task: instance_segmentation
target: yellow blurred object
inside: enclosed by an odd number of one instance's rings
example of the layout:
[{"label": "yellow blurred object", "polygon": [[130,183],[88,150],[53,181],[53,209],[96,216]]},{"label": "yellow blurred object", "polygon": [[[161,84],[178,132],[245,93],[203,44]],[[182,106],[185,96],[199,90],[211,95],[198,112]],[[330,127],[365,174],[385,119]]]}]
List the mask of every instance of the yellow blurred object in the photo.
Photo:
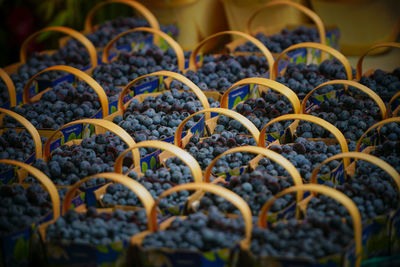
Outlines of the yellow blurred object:
[{"label": "yellow blurred object", "polygon": [[[224,4],[224,6],[229,25],[230,30],[234,30],[246,32],[246,25],[251,15],[266,3],[273,1],[271,0],[221,0]],[[281,30],[289,24],[293,24],[297,25],[307,22],[306,17],[295,9],[291,7],[275,6],[262,11],[260,15],[255,18],[252,24],[254,28],[261,26],[268,28],[270,26],[274,27],[279,26]],[[293,0],[293,2],[306,5],[305,0]]]},{"label": "yellow blurred object", "polygon": [[[196,45],[199,42],[206,37],[214,33],[227,29],[227,25],[224,11],[222,3],[217,0],[153,0],[147,1],[141,0],[141,2],[147,6],[157,18],[161,24],[176,24],[179,31],[178,42],[184,50],[192,50]],[[215,46],[215,43],[210,45],[205,49],[209,49]]]},{"label": "yellow blurred object", "polygon": [[[325,24],[330,24],[338,25],[341,31],[340,46],[340,51],[347,56],[359,56],[371,46],[378,43],[395,41],[400,31],[400,18],[399,14],[400,8],[400,0],[361,0],[343,1],[321,0],[311,0],[312,9],[321,17]],[[375,50],[370,54],[378,54],[384,52],[385,48],[379,50]]]}]

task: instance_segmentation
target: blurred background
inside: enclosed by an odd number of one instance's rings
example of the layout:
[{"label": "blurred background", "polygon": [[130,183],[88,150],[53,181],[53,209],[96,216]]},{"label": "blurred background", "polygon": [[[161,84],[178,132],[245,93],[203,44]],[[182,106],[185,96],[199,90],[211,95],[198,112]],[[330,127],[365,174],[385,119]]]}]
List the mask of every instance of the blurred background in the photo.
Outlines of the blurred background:
[{"label": "blurred background", "polygon": [[[400,0],[292,0],[306,5],[314,10],[320,16],[327,27],[337,27],[341,30],[340,47],[342,52],[348,56],[357,56],[368,47],[375,43],[398,40],[400,28]],[[247,20],[253,12],[269,0],[141,0],[155,15],[160,23],[167,24],[172,23],[177,25],[180,32],[178,41],[186,51],[192,49],[196,43],[212,33],[228,29],[244,31]],[[0,0],[1,25],[0,30],[1,49],[0,64],[4,66],[19,61],[19,49],[23,41],[32,33],[46,26],[62,25],[82,31],[86,15],[92,7],[103,0]],[[296,24],[302,24],[310,22],[297,11],[290,7],[274,7],[263,11],[255,20],[254,27],[261,26]],[[95,23],[118,17],[133,15],[131,10],[122,4],[114,4],[98,11],[95,19]],[[57,38],[45,38],[48,36],[42,36],[28,49],[35,51],[54,48],[58,45]],[[384,59],[388,64],[398,66],[400,61],[400,52],[394,50],[378,57],[377,61]],[[374,59],[368,62],[374,63]],[[352,61],[352,57],[348,58]]]}]

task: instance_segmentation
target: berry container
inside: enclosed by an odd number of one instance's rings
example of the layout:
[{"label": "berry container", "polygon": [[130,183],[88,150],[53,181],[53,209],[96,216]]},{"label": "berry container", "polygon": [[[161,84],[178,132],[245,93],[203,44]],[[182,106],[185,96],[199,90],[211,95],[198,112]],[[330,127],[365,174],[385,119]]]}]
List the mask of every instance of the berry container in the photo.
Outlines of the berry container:
[{"label": "berry container", "polygon": [[[362,231],[362,254],[360,255],[363,260],[382,255],[386,255],[391,254],[389,250],[391,241],[395,240],[395,238],[391,239],[391,234],[396,235],[395,233],[391,233],[391,231],[398,231],[398,225],[392,226],[391,222],[399,220],[399,209],[397,209],[375,217],[374,218],[364,219],[362,221],[363,226]],[[327,159],[314,169],[310,181],[311,185],[318,183],[318,172],[323,165],[337,159],[351,158],[371,163],[375,166],[383,171],[390,176],[395,185],[397,193],[400,192],[400,175],[393,167],[381,159],[378,158],[367,153],[353,152],[348,152],[344,153],[338,154]],[[347,180],[340,184],[345,184],[348,180],[353,178],[356,173],[357,166],[357,162],[352,162],[345,170],[345,175]],[[351,199],[356,200],[356,191]],[[369,190],[367,187],[365,190]],[[394,245],[392,242],[392,248]]]},{"label": "berry container", "polygon": [[[123,264],[127,245],[129,241],[128,239],[103,243],[96,245],[83,242],[78,242],[67,240],[48,240],[46,237],[46,229],[51,225],[55,224],[60,215],[54,217],[51,221],[41,224],[39,227],[40,238],[45,259],[49,264],[53,264],[59,266],[69,266],[72,264],[81,264],[93,266],[99,266],[103,264]],[[95,178],[104,178],[111,181],[125,185],[138,196],[144,207],[147,217],[149,217],[154,201],[148,191],[139,183],[123,175],[114,173],[100,173],[89,177],[78,182],[67,192],[63,201],[63,205],[62,216],[65,216],[71,205],[71,199],[75,191],[84,183]],[[116,209],[97,209],[97,213],[112,213]],[[81,208],[74,211],[81,213],[86,212]],[[136,209],[125,208],[120,209],[129,211]]]},{"label": "berry container", "polygon": [[[20,50],[20,62],[9,65],[3,69],[10,75],[14,73],[17,73],[19,68],[25,65],[29,60],[27,53],[29,44],[39,36],[51,32],[56,32],[66,34],[72,37],[80,42],[84,47],[88,54],[90,64],[81,68],[82,71],[86,71],[97,66],[98,59],[95,48],[91,42],[82,34],[70,28],[61,26],[52,26],[40,30],[30,35],[23,43]],[[54,86],[64,81],[73,82],[73,75],[69,74],[66,75],[58,75],[56,79],[52,79],[48,77],[39,77],[37,85],[30,84],[28,88],[21,91],[19,90],[23,88],[16,88],[16,98],[17,106],[23,102],[23,91],[29,90],[29,94],[36,94],[44,90],[49,87]],[[59,52],[52,50],[48,50],[46,51],[42,51],[40,55],[47,54],[51,56],[54,52]],[[10,103],[5,103],[5,105],[10,105]],[[38,71],[43,71],[43,69],[39,69]],[[65,62],[67,64],[69,63]]]},{"label": "berry container", "polygon": [[[304,266],[334,266],[338,265],[343,266],[359,266],[361,262],[361,252],[362,248],[361,239],[362,227],[360,214],[354,202],[344,194],[327,186],[312,184],[307,184],[305,185],[293,186],[282,191],[266,202],[262,208],[257,221],[257,228],[266,229],[271,227],[267,222],[268,212],[274,202],[281,197],[291,193],[308,191],[313,194],[323,194],[343,205],[350,214],[353,221],[354,240],[345,247],[343,249],[341,253],[339,253],[312,260],[299,256],[293,256],[289,257],[279,256],[279,251],[275,255],[265,256],[261,255],[257,256],[253,254],[251,250],[241,250],[241,252],[237,266],[267,266],[273,264]],[[317,255],[315,249],[322,249],[320,246],[312,250]],[[286,223],[288,222],[282,221],[278,223]],[[303,221],[307,219],[304,217]],[[301,251],[297,251],[299,254]]]},{"label": "berry container", "polygon": [[[167,159],[174,157],[178,158],[190,169],[193,181],[196,183],[201,183],[203,180],[201,169],[197,161],[188,153],[182,149],[172,144],[161,141],[151,140],[149,141],[144,141],[140,142],[124,151],[115,161],[115,172],[118,173],[123,174],[123,163],[126,156],[129,152],[137,150],[138,148],[151,147],[155,148],[163,151],[157,154],[157,160],[159,163],[157,168],[162,167]],[[184,208],[184,204],[175,204],[176,205],[169,206],[163,209],[161,209],[161,213],[165,215],[172,215],[181,214]],[[139,165],[134,165],[133,171],[136,171],[139,182],[145,171],[138,166]],[[177,186],[176,184],[172,184],[173,187]],[[131,165],[129,168],[132,169]]]},{"label": "berry container", "polygon": [[[54,144],[53,139],[58,137],[59,133],[63,133],[63,130],[71,127],[77,125],[83,125],[83,128],[89,128],[97,134],[102,134],[109,131],[118,136],[122,140],[130,147],[134,146],[135,142],[130,135],[125,132],[122,128],[108,121],[101,119],[82,119],[84,120],[79,120],[66,124],[57,130],[49,137],[44,145],[43,154],[43,160],[47,163],[51,155],[51,151],[53,151]],[[96,185],[91,187],[81,187],[80,190],[85,193],[85,201],[88,206],[94,206],[96,203],[96,199],[94,193],[95,189],[96,190],[103,185]],[[132,159],[136,166],[141,166],[140,162],[141,162],[139,151],[133,151]],[[68,146],[75,145],[79,145],[82,141],[82,139],[73,139],[62,144]],[[55,142],[57,142],[61,139],[62,141],[63,136]]]},{"label": "berry container", "polygon": [[[110,62],[118,59],[120,52],[116,51],[114,54],[111,52],[113,47],[117,40],[126,35],[133,32],[143,32],[150,33],[155,36],[159,37],[166,42],[166,46],[171,47],[174,51],[176,55],[177,59],[177,70],[182,71],[184,70],[185,60],[184,53],[182,49],[178,43],[171,37],[165,33],[159,30],[151,28],[143,27],[139,27],[124,32],[118,35],[108,43],[104,49],[102,57],[102,64],[109,64]],[[153,77],[148,81],[143,81],[138,85],[134,86],[132,91],[124,97],[124,101],[130,100],[132,98],[137,95],[156,92],[161,89],[161,85],[167,77],[165,76],[159,76],[157,77]],[[111,113],[117,112],[118,105],[118,101],[114,101],[109,104]],[[141,47],[137,47],[137,49],[141,50]]]},{"label": "berry container", "polygon": [[[315,25],[310,25],[304,24],[302,31],[306,31],[308,28],[317,29],[319,37],[320,43],[324,45],[328,45],[336,49],[339,49],[340,30],[336,27],[330,27],[327,31],[321,19],[314,11],[298,3],[290,1],[283,1],[279,0],[277,1],[272,1],[265,4],[256,10],[249,18],[246,25],[246,33],[256,37],[258,35],[272,37],[276,34],[280,34],[282,28],[287,28],[289,31],[294,30],[300,25],[292,25],[272,24],[259,27],[254,31],[252,31],[251,27],[254,20],[262,11],[272,7],[281,6],[290,6],[305,15],[312,20]],[[322,53],[312,49],[303,49],[289,53],[290,62],[301,63],[315,63],[319,64],[325,59],[325,55]],[[244,49],[238,49],[247,43],[245,39],[237,39],[227,45],[228,49],[232,52],[239,55],[252,54],[260,54],[257,52],[253,52],[241,51]],[[274,53],[274,56],[279,55],[279,50]]]},{"label": "berry container", "polygon": [[[36,129],[28,120],[16,113],[6,109],[0,108],[1,116],[0,115],[1,120],[7,115],[13,118],[23,125],[24,128],[18,130],[17,132],[26,131],[31,135],[34,145],[35,149],[31,155],[28,158],[24,159],[24,163],[28,164],[32,163],[35,158],[42,158],[42,141],[40,135]],[[14,182],[14,178],[17,176],[17,172],[15,168],[11,168],[0,174],[0,184],[9,184]],[[3,133],[9,129],[5,128],[1,131]]]},{"label": "berry container", "polygon": [[[143,266],[153,266],[160,262],[172,266],[211,266],[225,266],[234,260],[238,255],[239,249],[247,250],[250,246],[252,223],[252,217],[250,209],[243,199],[234,193],[228,190],[212,184],[200,183],[189,183],[174,187],[164,192],[154,204],[149,219],[151,223],[151,228],[147,231],[138,234],[132,237],[129,248],[129,254],[128,263],[132,265]],[[226,199],[238,208],[245,222],[245,226],[244,237],[238,244],[234,244],[231,248],[224,248],[208,251],[204,251],[181,249],[174,249],[165,247],[157,248],[143,248],[142,243],[144,238],[149,235],[158,231],[162,231],[168,228],[168,225],[173,223],[176,218],[165,221],[162,225],[158,225],[156,216],[159,200],[171,194],[183,190],[200,190],[210,192]]]},{"label": "berry container", "polygon": [[43,222],[50,220],[54,217],[58,217],[60,212],[60,201],[58,192],[55,186],[45,174],[33,167],[24,163],[12,160],[4,159],[0,161],[1,164],[7,164],[19,167],[28,172],[35,177],[35,179],[39,180],[50,196],[52,204],[52,211],[50,211],[38,221],[33,223],[29,226],[16,232],[5,235],[0,238],[1,243],[0,246],[0,255],[2,266],[29,265],[31,257],[31,252],[34,247],[32,243],[38,225]]},{"label": "berry container", "polygon": [[[32,103],[40,101],[42,95],[53,88],[49,88],[33,96],[32,97],[29,91],[30,86],[35,80],[39,76],[43,73],[50,71],[61,71],[70,73],[82,80],[86,82],[95,92],[99,98],[99,100],[101,107],[96,113],[91,116],[91,118],[101,118],[106,117],[109,113],[109,109],[108,100],[106,95],[102,87],[92,78],[87,74],[77,69],[67,66],[60,65],[56,66],[50,67],[38,73],[32,77],[30,79],[27,83],[24,88],[24,94],[23,96],[24,104],[21,105]],[[63,128],[62,134],[62,138],[54,140],[56,141],[52,145],[52,150],[68,141],[82,137],[87,131],[82,125],[71,125],[71,127]],[[38,129],[40,135],[46,137],[51,135],[58,129]]]}]

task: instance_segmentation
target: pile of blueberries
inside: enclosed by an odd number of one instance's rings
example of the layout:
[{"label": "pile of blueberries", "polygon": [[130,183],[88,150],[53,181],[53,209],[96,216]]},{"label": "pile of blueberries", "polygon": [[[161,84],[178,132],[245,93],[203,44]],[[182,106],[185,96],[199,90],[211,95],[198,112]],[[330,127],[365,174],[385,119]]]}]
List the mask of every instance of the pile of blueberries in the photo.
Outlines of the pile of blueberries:
[{"label": "pile of blueberries", "polygon": [[76,244],[107,245],[117,242],[124,242],[128,241],[130,237],[138,233],[147,229],[147,218],[144,210],[131,211],[115,210],[111,213],[103,212],[98,212],[95,207],[89,207],[87,212],[79,213],[73,210],[67,211],[64,216],[58,218],[54,224],[50,224],[46,229],[46,240],[55,243],[68,243],[72,242]]},{"label": "pile of blueberries", "polygon": [[[150,26],[146,20],[142,18],[124,17],[120,17],[115,19],[106,21],[101,23],[97,25],[94,31],[85,35],[93,44],[96,47],[104,47],[114,38],[119,34],[128,30],[139,27],[148,27]],[[138,32],[134,32],[121,38],[117,40],[117,47],[129,45],[134,42],[142,41],[150,36],[150,33]],[[170,24],[168,25],[160,25],[161,30],[166,33],[170,34],[174,37],[178,35],[178,28],[174,25]],[[73,46],[79,44],[80,46],[80,43],[74,39],[69,40],[65,46]]]},{"label": "pile of blueberries", "polygon": [[[294,64],[296,63],[289,63],[284,74],[277,77],[276,81],[281,83],[285,85],[295,92],[299,98],[299,99],[303,99],[306,94],[319,85],[330,80],[340,79],[345,80],[347,79],[345,71],[343,66],[337,59],[333,59],[323,61],[320,65],[312,64],[308,65],[304,63]],[[317,93],[322,94],[326,93],[333,89],[340,88],[340,85],[336,86],[321,88]],[[353,69],[353,76],[355,72]]]},{"label": "pile of blueberries", "polygon": [[[358,160],[356,166],[356,171],[354,175],[350,177],[343,183],[335,186],[335,189],[341,191],[353,200],[360,212],[363,222],[381,215],[383,215],[391,211],[399,208],[398,195],[398,190],[392,178],[385,172],[373,164]],[[307,210],[307,213],[325,217],[332,216],[341,216],[350,221],[350,217],[345,208],[339,203],[321,195],[320,195],[310,200]],[[328,181],[324,184],[331,187],[334,187],[333,183]]]},{"label": "pile of blueberries", "polygon": [[24,187],[18,184],[11,185],[0,185],[0,236],[2,237],[8,234],[14,233],[27,227],[34,223],[38,223],[48,215],[52,208],[52,203],[45,196],[44,190],[38,185],[32,185],[25,189]]},{"label": "pile of blueberries", "polygon": [[[190,170],[179,158],[173,157],[166,160],[165,166],[161,166],[153,170],[151,169],[146,170],[144,174],[139,178],[137,174],[126,167],[124,167],[123,172],[128,174],[128,176],[142,184],[147,189],[155,200],[160,194],[176,185],[188,183],[194,181]],[[118,205],[137,206],[142,206],[138,198],[126,187],[120,184],[111,184],[107,186],[105,194],[101,197],[102,204],[106,207]],[[183,205],[186,201],[191,192],[188,191],[180,191],[180,192],[172,194],[164,198],[160,199],[159,208],[163,210]]]},{"label": "pile of blueberries", "polygon": [[[175,52],[170,47],[165,51],[154,45],[145,45],[143,48],[130,52],[122,50],[119,55],[108,64],[102,64],[93,69],[92,76],[97,81],[104,87],[112,85],[121,87],[127,85],[128,83],[141,76],[158,71],[164,70],[175,71],[177,68],[177,62]],[[150,81],[153,77],[149,77],[140,82],[143,83]]]},{"label": "pile of blueberries", "polygon": [[267,259],[273,257],[297,258],[297,261],[301,259],[305,261],[314,261],[327,256],[340,254],[346,251],[353,238],[353,230],[351,224],[342,223],[341,216],[328,217],[307,215],[303,220],[291,219],[286,222],[280,221],[271,225],[266,229],[258,227],[254,227],[252,233],[251,252],[254,256]]},{"label": "pile of blueberries", "polygon": [[146,236],[143,240],[142,244],[143,248],[158,248],[181,249],[193,251],[202,251],[200,252],[214,251],[226,248],[233,248],[240,240],[244,238],[244,222],[242,218],[232,219],[227,217],[216,208],[212,207],[207,211],[207,215],[201,212],[190,214],[187,218],[183,219],[178,217],[164,230],[157,231]]},{"label": "pile of blueberries", "polygon": [[[43,172],[57,185],[71,185],[88,176],[103,172],[114,172],[114,163],[119,154],[120,154],[129,147],[118,137],[110,133],[105,133],[107,134],[96,135],[89,138],[84,138],[80,144],[74,144],[70,146],[66,145],[59,147],[52,152],[47,162],[37,158],[32,165]],[[105,179],[101,178],[97,179],[91,180],[84,184],[88,187],[105,183]],[[27,178],[26,182],[35,182]]]},{"label": "pile of blueberries", "polygon": [[[26,131],[22,131],[18,132],[14,129],[6,129],[0,137],[0,159],[7,159],[16,160],[22,162],[24,162],[32,156],[35,152],[35,146],[34,142],[30,133]],[[8,165],[0,164],[0,174],[12,167]],[[44,142],[45,138],[41,137],[41,141]]]},{"label": "pile of blueberries", "polygon": [[[114,117],[113,122],[121,127],[131,135],[138,142],[146,140],[160,140],[174,135],[177,128],[182,121],[191,114],[203,109],[202,105],[194,93],[185,91],[180,91],[173,89],[156,96],[147,96],[141,104],[137,99],[133,99],[125,111],[123,115],[118,115]],[[185,125],[185,130],[191,128],[200,119],[202,115],[196,116]],[[220,103],[211,98],[207,98],[211,107],[218,107]]]},{"label": "pile of blueberries", "polygon": [[394,94],[398,92],[400,85],[400,68],[396,68],[391,72],[387,72],[379,69],[375,70],[373,74],[369,76],[362,76],[359,82],[363,84],[377,93],[383,100],[386,104],[392,98]]},{"label": "pile of blueberries", "polygon": [[[11,110],[27,118],[35,127],[39,129],[43,128],[48,129],[57,129],[69,122],[85,118],[89,118],[99,111],[101,107],[98,96],[92,88],[84,82],[79,82],[76,87],[72,84],[67,82],[63,82],[43,94],[40,100],[25,104],[21,106],[12,107]],[[19,125],[15,120],[7,116],[4,120],[3,124],[10,127],[15,127]]]},{"label": "pile of blueberries", "polygon": [[[185,76],[195,83],[202,91],[215,91],[224,92],[234,83],[245,78],[254,77],[267,77],[267,72],[269,68],[266,59],[263,57],[259,57],[254,55],[244,56],[239,56],[223,55],[219,56],[209,55],[205,55],[203,58],[202,66],[198,68],[197,72],[190,70],[186,72]],[[169,87],[179,89],[186,87],[183,84],[177,81],[173,81]]]},{"label": "pile of blueberries", "polygon": [[[317,29],[313,27],[314,28],[308,28],[304,26],[300,26],[293,30],[283,29],[279,34],[275,34],[271,36],[268,36],[262,33],[258,33],[254,36],[265,45],[271,52],[276,53],[280,53],[287,48],[295,44],[306,42],[319,42],[320,40]],[[235,49],[235,51],[244,52],[259,52],[259,50],[254,44],[250,42],[246,42]]]},{"label": "pile of blueberries", "polygon": [[[311,111],[310,115],[319,117],[329,122],[338,128],[342,132],[346,139],[354,141],[358,140],[367,129],[382,119],[382,115],[378,106],[372,99],[360,96],[356,96],[346,93],[338,98],[331,98],[323,102],[316,108]],[[320,126],[314,124],[309,122],[301,121],[296,130],[296,135],[306,138],[328,138],[332,137],[330,133]]]}]

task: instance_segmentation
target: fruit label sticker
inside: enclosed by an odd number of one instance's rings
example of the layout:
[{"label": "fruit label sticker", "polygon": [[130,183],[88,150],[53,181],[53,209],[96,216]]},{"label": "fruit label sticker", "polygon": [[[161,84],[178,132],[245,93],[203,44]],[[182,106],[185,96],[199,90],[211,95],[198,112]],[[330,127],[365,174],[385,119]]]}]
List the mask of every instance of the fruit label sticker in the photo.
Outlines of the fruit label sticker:
[{"label": "fruit label sticker", "polygon": [[161,152],[161,150],[157,150],[147,155],[140,159],[142,173],[145,173],[147,169],[152,169],[152,170],[156,169],[159,165],[160,161],[159,163],[158,157]]},{"label": "fruit label sticker", "polygon": [[229,109],[233,109],[236,105],[245,100],[255,95],[258,88],[257,86],[253,85],[245,84],[247,85],[240,86],[237,88],[231,91],[228,96],[228,107]]}]

